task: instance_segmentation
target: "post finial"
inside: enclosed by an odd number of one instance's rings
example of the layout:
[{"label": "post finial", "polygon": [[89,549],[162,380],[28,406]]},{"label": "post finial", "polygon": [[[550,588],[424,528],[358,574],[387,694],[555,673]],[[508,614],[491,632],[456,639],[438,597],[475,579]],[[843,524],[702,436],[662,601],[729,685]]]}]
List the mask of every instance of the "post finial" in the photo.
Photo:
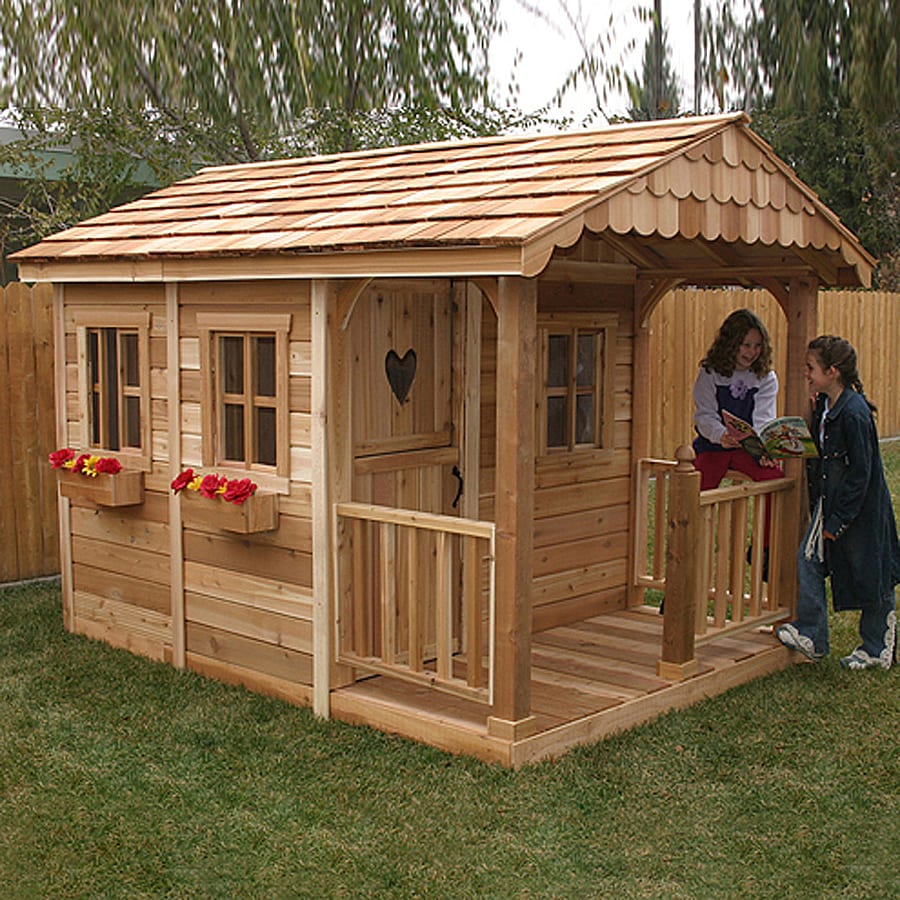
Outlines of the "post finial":
[{"label": "post finial", "polygon": [[694,465],[693,465],[696,455],[693,449],[690,445],[680,445],[675,452],[675,459],[677,463],[676,471],[680,472],[695,471]]}]

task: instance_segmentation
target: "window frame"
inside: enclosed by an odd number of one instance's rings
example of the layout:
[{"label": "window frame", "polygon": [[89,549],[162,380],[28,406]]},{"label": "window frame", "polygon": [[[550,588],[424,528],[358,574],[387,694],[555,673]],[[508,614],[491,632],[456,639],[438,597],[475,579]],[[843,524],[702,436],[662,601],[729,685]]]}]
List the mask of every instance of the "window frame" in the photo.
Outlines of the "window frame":
[{"label": "window frame", "polygon": [[[615,403],[615,360],[618,316],[612,313],[558,313],[539,314],[537,322],[538,341],[540,350],[539,381],[537,388],[536,449],[538,458],[549,458],[561,456],[588,456],[598,461],[611,458],[614,450]],[[578,386],[576,366],[579,334],[595,332],[593,389],[594,439],[591,444],[580,444],[575,441],[577,395],[587,393]],[[550,387],[548,383],[550,366],[549,351],[551,337],[565,335],[569,340],[569,360],[567,381],[564,387]],[[553,396],[566,396],[566,444],[559,446],[548,446],[548,399]]]},{"label": "window frame", "polygon": [[[289,353],[290,314],[221,313],[215,314],[197,313],[197,323],[200,339],[200,356],[202,383],[202,460],[204,466],[258,476],[276,476],[286,479],[290,476]],[[221,369],[220,340],[226,337],[239,337],[243,338],[243,392],[239,395],[226,393],[219,374]],[[253,388],[253,338],[274,338],[274,375],[275,397],[256,395]],[[255,411],[261,408],[275,409],[275,466],[249,461],[254,446],[253,425]],[[225,444],[224,408],[227,401],[244,406],[244,461],[226,458]]]},{"label": "window frame", "polygon": [[[81,442],[85,450],[113,454],[124,464],[131,468],[149,471],[152,465],[152,431],[150,343],[151,313],[147,310],[124,310],[105,307],[76,309],[74,313],[78,367],[78,390],[81,431]],[[94,418],[93,413],[93,401],[98,389],[90,377],[90,334],[97,331],[101,336],[98,340],[102,343],[102,333],[111,330],[116,332],[117,357],[119,368],[116,387],[117,419],[120,438],[126,419],[124,408],[127,397],[137,397],[139,406],[139,425],[140,447],[122,446],[115,448],[109,446],[109,430],[107,390],[102,387],[103,376],[101,381],[99,405],[101,412],[100,430],[101,440],[95,444],[92,439]],[[121,354],[121,341],[124,334],[137,334],[137,386],[127,384],[123,374],[124,361]],[[102,347],[98,347],[99,363],[102,377],[108,365],[108,358]]]}]

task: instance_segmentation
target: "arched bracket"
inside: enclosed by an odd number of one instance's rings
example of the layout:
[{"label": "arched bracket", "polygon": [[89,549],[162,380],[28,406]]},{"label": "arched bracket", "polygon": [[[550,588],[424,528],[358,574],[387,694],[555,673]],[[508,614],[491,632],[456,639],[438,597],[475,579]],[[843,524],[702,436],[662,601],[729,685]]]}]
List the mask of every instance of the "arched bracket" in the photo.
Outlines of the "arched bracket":
[{"label": "arched bracket", "polygon": [[671,277],[651,281],[638,279],[636,290],[636,298],[637,314],[636,321],[639,327],[645,327],[654,308],[667,293],[675,288],[683,282],[682,278]]}]

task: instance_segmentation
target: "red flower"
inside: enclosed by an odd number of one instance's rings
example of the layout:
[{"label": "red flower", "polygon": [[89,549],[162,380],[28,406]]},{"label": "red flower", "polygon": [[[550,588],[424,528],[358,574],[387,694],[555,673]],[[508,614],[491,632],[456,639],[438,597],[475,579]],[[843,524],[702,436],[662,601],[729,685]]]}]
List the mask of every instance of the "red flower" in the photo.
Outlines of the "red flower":
[{"label": "red flower", "polygon": [[223,496],[223,500],[240,505],[244,503],[257,489],[257,485],[248,478],[234,479],[228,482],[226,490]]},{"label": "red flower", "polygon": [[72,467],[72,471],[77,472],[82,472],[84,468],[85,464],[90,458],[91,454],[82,454],[76,458]]},{"label": "red flower", "polygon": [[49,460],[53,468],[56,469],[61,468],[65,462],[74,458],[76,454],[75,451],[69,448],[62,448],[49,454]]},{"label": "red flower", "polygon": [[171,483],[171,488],[176,494],[187,487],[193,480],[195,476],[192,468],[188,468],[179,474]]},{"label": "red flower", "polygon": [[211,499],[216,498],[221,489],[225,487],[227,483],[226,477],[215,474],[208,474],[202,480],[198,491],[204,496]]},{"label": "red flower", "polygon": [[98,473],[116,474],[120,472],[122,468],[121,463],[115,458],[111,457],[99,458],[95,464],[95,468]]}]

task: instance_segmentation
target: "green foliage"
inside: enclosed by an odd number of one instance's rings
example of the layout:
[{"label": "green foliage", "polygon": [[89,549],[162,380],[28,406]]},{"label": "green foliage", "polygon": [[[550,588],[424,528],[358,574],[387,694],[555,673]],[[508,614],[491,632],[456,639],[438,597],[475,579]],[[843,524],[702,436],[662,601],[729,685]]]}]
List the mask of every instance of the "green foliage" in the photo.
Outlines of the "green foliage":
[{"label": "green foliage", "polygon": [[736,105],[755,112],[755,122],[779,154],[796,166],[798,172],[862,239],[868,250],[881,259],[875,282],[884,289],[900,289],[900,201],[898,143],[900,135],[900,5],[893,0],[761,0],[744,23],[736,20],[728,3],[704,19],[704,78],[722,108]]},{"label": "green foliage", "polygon": [[671,50],[666,29],[661,27],[659,45],[661,49],[661,56],[659,86],[656,79],[658,50],[655,32],[648,37],[644,50],[641,75],[626,76],[626,82],[631,103],[629,114],[634,121],[643,121],[673,117],[678,114],[681,104],[681,92],[672,67]]},{"label": "green foliage", "polygon": [[332,109],[347,113],[391,107],[463,109],[484,102],[488,96],[486,50],[496,26],[495,0],[435,0],[426,4],[409,0],[267,0],[263,2],[130,2],[126,0],[0,0],[0,34],[4,80],[10,86],[7,101],[17,106],[92,109],[160,109],[178,131],[196,117],[237,138],[233,149],[245,159],[256,159],[270,135],[288,133],[306,109]]}]

